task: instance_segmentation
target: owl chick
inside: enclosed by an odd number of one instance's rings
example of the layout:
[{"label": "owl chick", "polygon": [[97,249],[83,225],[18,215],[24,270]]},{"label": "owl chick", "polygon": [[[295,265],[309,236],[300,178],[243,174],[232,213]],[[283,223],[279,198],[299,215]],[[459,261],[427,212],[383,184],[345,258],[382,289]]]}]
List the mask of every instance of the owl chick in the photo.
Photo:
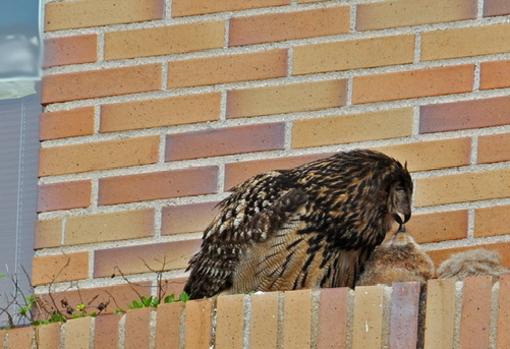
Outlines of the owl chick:
[{"label": "owl chick", "polygon": [[367,286],[381,284],[385,284],[390,285],[394,282],[406,282],[415,281],[425,285],[427,280],[435,276],[435,269],[434,264],[430,257],[425,253],[410,234],[404,231],[399,231],[375,249],[365,265],[364,270],[356,284],[360,286]]},{"label": "owl chick", "polygon": [[475,249],[462,252],[453,255],[442,263],[438,269],[438,277],[442,279],[452,278],[459,281],[469,276],[489,275],[497,277],[502,274],[510,272],[510,270],[502,265],[500,255],[496,252],[484,249]]},{"label": "owl chick", "polygon": [[191,260],[188,267],[191,272],[184,290],[193,298],[209,297],[221,292],[242,293],[253,291],[287,290],[318,287],[353,287],[363,265],[375,247],[382,242],[386,233],[395,222],[401,225],[410,219],[411,213],[412,182],[408,171],[400,162],[379,152],[367,150],[355,150],[341,153],[288,170],[280,170],[258,175],[233,188],[232,194],[219,204],[219,212],[205,231],[200,249]]}]

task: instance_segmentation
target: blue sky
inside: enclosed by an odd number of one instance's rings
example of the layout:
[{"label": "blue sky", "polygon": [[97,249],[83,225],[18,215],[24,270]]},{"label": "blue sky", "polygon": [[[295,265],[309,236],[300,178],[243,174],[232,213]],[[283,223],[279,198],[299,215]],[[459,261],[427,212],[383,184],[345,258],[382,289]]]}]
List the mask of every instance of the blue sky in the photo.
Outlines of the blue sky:
[{"label": "blue sky", "polygon": [[36,34],[38,29],[38,20],[39,4],[37,0],[0,0],[0,34],[22,33],[28,36],[32,36]]}]

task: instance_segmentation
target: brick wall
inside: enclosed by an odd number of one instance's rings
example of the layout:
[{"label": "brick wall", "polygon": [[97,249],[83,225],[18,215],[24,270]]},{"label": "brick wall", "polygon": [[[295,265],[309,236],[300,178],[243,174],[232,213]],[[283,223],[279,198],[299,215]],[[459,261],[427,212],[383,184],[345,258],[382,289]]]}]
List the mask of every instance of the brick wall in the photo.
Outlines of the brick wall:
[{"label": "brick wall", "polygon": [[489,0],[312,1],[308,0],[99,0],[49,1],[45,5],[45,31],[46,51],[42,98],[46,110],[41,117],[41,142],[39,218],[32,280],[41,294],[56,275],[55,290],[74,295],[66,281],[76,281],[83,293],[93,294],[107,287],[115,291],[122,304],[134,296],[115,271],[116,266],[132,280],[150,286],[156,279],[144,263],[157,270],[165,258],[165,278],[175,280],[170,284],[178,291],[185,276],[183,269],[200,242],[201,232],[213,215],[212,206],[227,195],[228,188],[257,173],[269,169],[290,167],[341,150],[363,147],[378,149],[407,162],[415,180],[414,215],[408,227],[438,262],[459,249],[483,246],[502,252],[504,263],[510,267],[510,8],[507,1]]},{"label": "brick wall", "polygon": [[[489,276],[473,277],[457,283],[451,280],[430,280],[427,287],[426,304],[420,302],[420,285],[415,283],[396,283],[392,287],[378,286],[358,287],[354,291],[346,288],[266,293],[262,294],[222,296],[212,299],[160,305],[156,310],[148,308],[128,311],[125,315],[104,315],[70,320],[64,324],[54,324],[0,331],[0,341],[6,349],[32,349],[37,341],[38,348],[87,349],[133,348],[176,349],[244,348],[259,349],[283,348],[308,349],[336,348],[340,349],[417,348],[416,342],[424,343],[424,349],[481,348],[508,348],[510,344],[510,327],[508,321],[510,306],[510,274],[503,276],[496,284]],[[425,330],[420,332],[419,320],[423,313]]]}]

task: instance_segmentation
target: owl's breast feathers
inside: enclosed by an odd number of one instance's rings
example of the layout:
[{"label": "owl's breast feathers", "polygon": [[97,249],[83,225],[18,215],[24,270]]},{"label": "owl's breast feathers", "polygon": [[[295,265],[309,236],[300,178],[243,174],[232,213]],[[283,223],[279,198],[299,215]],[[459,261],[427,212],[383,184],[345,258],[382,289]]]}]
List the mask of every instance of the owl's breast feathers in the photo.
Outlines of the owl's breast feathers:
[{"label": "owl's breast feathers", "polygon": [[233,188],[231,195],[219,204],[220,211],[205,231],[200,251],[192,258],[188,268],[192,270],[184,290],[193,298],[207,297],[229,289],[235,292],[245,292],[255,290],[280,290],[322,286],[328,287],[353,285],[361,265],[376,245],[380,244],[386,232],[384,219],[386,204],[387,182],[395,168],[396,161],[380,153],[368,151],[351,151],[313,162],[290,170],[274,171],[256,176]]}]

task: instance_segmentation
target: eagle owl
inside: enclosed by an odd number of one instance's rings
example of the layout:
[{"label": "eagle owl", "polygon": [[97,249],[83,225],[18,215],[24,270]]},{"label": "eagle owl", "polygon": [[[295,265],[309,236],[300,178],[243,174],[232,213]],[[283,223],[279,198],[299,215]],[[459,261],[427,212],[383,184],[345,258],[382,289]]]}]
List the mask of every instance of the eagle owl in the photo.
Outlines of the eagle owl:
[{"label": "eagle owl", "polygon": [[319,287],[353,287],[367,259],[375,247],[383,241],[386,233],[395,222],[401,225],[408,221],[411,215],[411,201],[413,186],[409,172],[400,162],[379,152],[368,150],[355,150],[344,152],[288,170],[273,171],[255,176],[232,189],[232,194],[219,204],[219,212],[204,232],[201,248],[191,259],[188,268],[191,272],[184,290],[193,298],[210,297],[221,292],[240,293],[255,291],[288,290]]}]

